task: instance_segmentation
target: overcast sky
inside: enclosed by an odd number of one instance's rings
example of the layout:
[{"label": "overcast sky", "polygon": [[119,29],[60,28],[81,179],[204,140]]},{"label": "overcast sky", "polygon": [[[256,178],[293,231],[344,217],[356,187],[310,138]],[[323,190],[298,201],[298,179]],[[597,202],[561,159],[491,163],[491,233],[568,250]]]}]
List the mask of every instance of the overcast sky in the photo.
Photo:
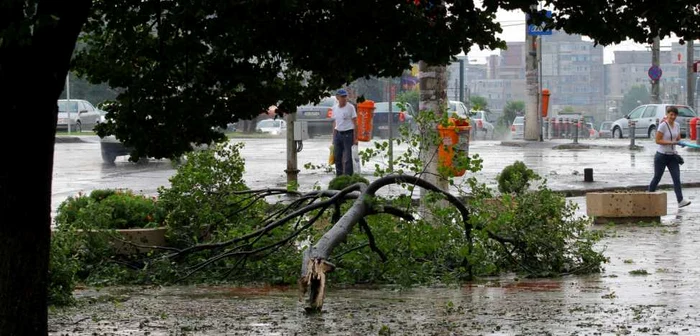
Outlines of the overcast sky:
[{"label": "overcast sky", "polygon": [[[502,11],[497,12],[497,19],[502,25],[503,33],[498,36],[508,42],[511,41],[525,41],[525,14],[521,11]],[[646,46],[629,41],[625,41],[620,44],[606,47],[604,53],[604,63],[612,63],[614,56],[612,51],[619,50],[645,50]],[[497,51],[485,50],[479,50],[476,45],[469,53],[469,60],[476,60],[480,63],[484,63],[487,56],[491,54],[497,54]],[[672,42],[677,42],[678,38],[668,38],[661,41],[661,46],[670,46]]]}]

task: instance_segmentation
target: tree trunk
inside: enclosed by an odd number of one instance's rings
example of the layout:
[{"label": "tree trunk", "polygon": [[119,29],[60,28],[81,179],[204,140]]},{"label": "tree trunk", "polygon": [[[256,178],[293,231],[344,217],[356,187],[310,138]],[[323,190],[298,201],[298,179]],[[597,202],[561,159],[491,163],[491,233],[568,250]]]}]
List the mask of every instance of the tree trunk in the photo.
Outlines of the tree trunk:
[{"label": "tree trunk", "polygon": [[0,167],[0,335],[47,335],[47,296],[50,226],[51,186],[58,97],[63,90],[71,56],[80,30],[88,15],[91,1],[87,0],[73,1],[69,7],[62,2],[46,0],[38,3],[36,18],[26,19],[24,15],[24,1],[17,1],[4,7],[0,13],[0,33],[7,30],[8,26],[30,25],[33,29],[33,35],[8,34],[0,46],[0,83],[4,83],[0,96],[4,108],[2,112],[5,126],[18,130],[23,127],[31,130],[31,146],[26,145],[29,140],[15,137],[6,131],[0,133],[0,138],[5,145],[4,152],[5,161]]},{"label": "tree trunk", "polygon": [[[431,111],[439,116],[442,115],[442,108],[446,107],[448,103],[447,92],[447,71],[445,66],[432,66],[422,61],[419,62],[420,80],[420,92],[419,111]],[[449,187],[447,180],[439,175],[438,170],[438,146],[431,141],[423,145],[421,153],[426,175],[423,177],[432,184],[438,186],[442,191],[447,191]],[[437,125],[431,125],[428,132],[436,132]],[[432,140],[431,135],[423,133],[422,138]]]}]

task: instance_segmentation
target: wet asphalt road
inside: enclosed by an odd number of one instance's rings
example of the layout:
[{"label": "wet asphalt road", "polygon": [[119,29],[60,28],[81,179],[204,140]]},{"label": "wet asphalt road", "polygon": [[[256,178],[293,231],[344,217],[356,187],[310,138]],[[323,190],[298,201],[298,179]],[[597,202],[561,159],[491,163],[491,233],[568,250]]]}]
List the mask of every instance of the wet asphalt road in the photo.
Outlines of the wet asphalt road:
[{"label": "wet asphalt road", "polygon": [[[645,147],[640,151],[631,151],[624,147],[629,140],[583,140],[587,144],[613,147],[576,150],[551,149],[552,145],[569,141],[549,142],[543,145],[533,144],[528,147],[518,147],[502,146],[499,141],[477,141],[472,143],[470,151],[483,159],[483,170],[475,174],[481,181],[495,187],[495,178],[502,168],[519,159],[545,178],[552,189],[561,190],[627,186],[648,184],[652,176],[654,145],[648,140],[637,141]],[[55,150],[52,208],[54,209],[69,196],[99,188],[129,188],[145,194],[156,195],[158,186],[169,186],[168,178],[176,172],[169,160],[152,160],[146,164],[136,164],[128,162],[127,157],[119,157],[115,165],[102,164],[98,137],[82,137],[84,143],[56,143]],[[286,165],[285,143],[283,138],[255,139],[233,139],[246,143],[242,153],[246,161],[245,179],[250,188],[282,187],[286,185],[285,169]],[[322,164],[327,163],[329,139],[305,141],[303,150],[298,157],[300,172],[299,179],[302,190],[310,190],[316,183],[325,188],[334,175],[323,171],[311,171],[303,168],[305,163]],[[681,150],[686,162],[681,172],[683,183],[700,182],[700,153]],[[583,168],[594,168],[595,183],[583,183]],[[364,165],[362,173],[371,179],[375,163],[385,165],[382,160]],[[667,173],[660,183],[671,184],[671,178]],[[372,143],[360,143],[360,149],[371,147]],[[400,153],[403,147],[397,147],[395,152]]]}]

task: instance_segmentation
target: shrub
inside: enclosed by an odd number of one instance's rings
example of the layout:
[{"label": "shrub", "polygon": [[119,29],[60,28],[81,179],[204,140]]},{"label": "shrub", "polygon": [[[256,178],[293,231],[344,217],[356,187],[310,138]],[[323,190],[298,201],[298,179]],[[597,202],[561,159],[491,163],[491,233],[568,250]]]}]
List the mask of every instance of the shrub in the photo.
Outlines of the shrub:
[{"label": "shrub", "polygon": [[368,180],[362,176],[358,174],[352,175],[344,175],[338,176],[331,180],[328,187],[329,190],[341,190],[347,188],[347,187],[357,183],[362,183],[369,184]]},{"label": "shrub", "polygon": [[74,301],[72,294],[76,284],[76,274],[79,268],[79,262],[75,253],[76,248],[71,236],[65,232],[59,231],[52,233],[50,249],[48,300],[50,305],[71,305]]},{"label": "shrub", "polygon": [[495,252],[492,261],[500,270],[514,271],[532,276],[553,276],[569,273],[595,273],[601,271],[602,264],[608,261],[602,253],[595,250],[594,246],[601,238],[601,234],[587,229],[590,219],[576,216],[577,205],[566,200],[564,196],[553,191],[544,185],[533,191],[514,195],[506,194],[501,196],[501,206],[497,207],[499,211],[487,211],[486,208],[493,208],[492,204],[486,205],[477,200],[475,205],[479,211],[472,219],[472,225],[483,225],[482,235],[486,238],[486,232],[491,232],[510,241],[500,243],[495,240],[484,240],[484,249]]},{"label": "shrub", "polygon": [[267,206],[263,201],[246,208],[254,200],[240,191],[248,190],[243,180],[245,162],[240,153],[241,144],[224,143],[216,145],[209,149],[188,154],[186,162],[179,166],[176,174],[170,178],[171,185],[168,189],[162,186],[159,190],[159,201],[167,215],[168,238],[170,243],[179,247],[188,246],[207,241],[226,238],[251,228],[265,214]]},{"label": "shrub", "polygon": [[164,215],[154,198],[136,194],[128,190],[108,190],[95,190],[89,195],[80,194],[74,197],[70,197],[58,207],[56,222],[57,226],[63,228],[88,229],[122,229],[156,227],[162,224]]},{"label": "shrub", "polygon": [[521,194],[526,191],[527,191],[530,185],[531,181],[541,179],[535,172],[530,169],[521,161],[517,161],[514,163],[505,167],[497,177],[498,183],[498,189],[501,193],[508,194]]}]

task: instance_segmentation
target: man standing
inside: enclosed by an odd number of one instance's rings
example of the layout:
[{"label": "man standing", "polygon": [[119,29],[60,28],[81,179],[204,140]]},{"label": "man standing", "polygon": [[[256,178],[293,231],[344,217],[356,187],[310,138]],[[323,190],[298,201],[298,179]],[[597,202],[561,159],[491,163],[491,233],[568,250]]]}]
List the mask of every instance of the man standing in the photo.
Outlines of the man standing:
[{"label": "man standing", "polygon": [[338,103],[332,107],[333,129],[333,140],[336,171],[337,176],[354,174],[352,159],[352,146],[358,144],[357,135],[355,131],[357,128],[357,115],[355,107],[348,102],[348,94],[346,90],[342,89],[337,91],[336,96]]}]

